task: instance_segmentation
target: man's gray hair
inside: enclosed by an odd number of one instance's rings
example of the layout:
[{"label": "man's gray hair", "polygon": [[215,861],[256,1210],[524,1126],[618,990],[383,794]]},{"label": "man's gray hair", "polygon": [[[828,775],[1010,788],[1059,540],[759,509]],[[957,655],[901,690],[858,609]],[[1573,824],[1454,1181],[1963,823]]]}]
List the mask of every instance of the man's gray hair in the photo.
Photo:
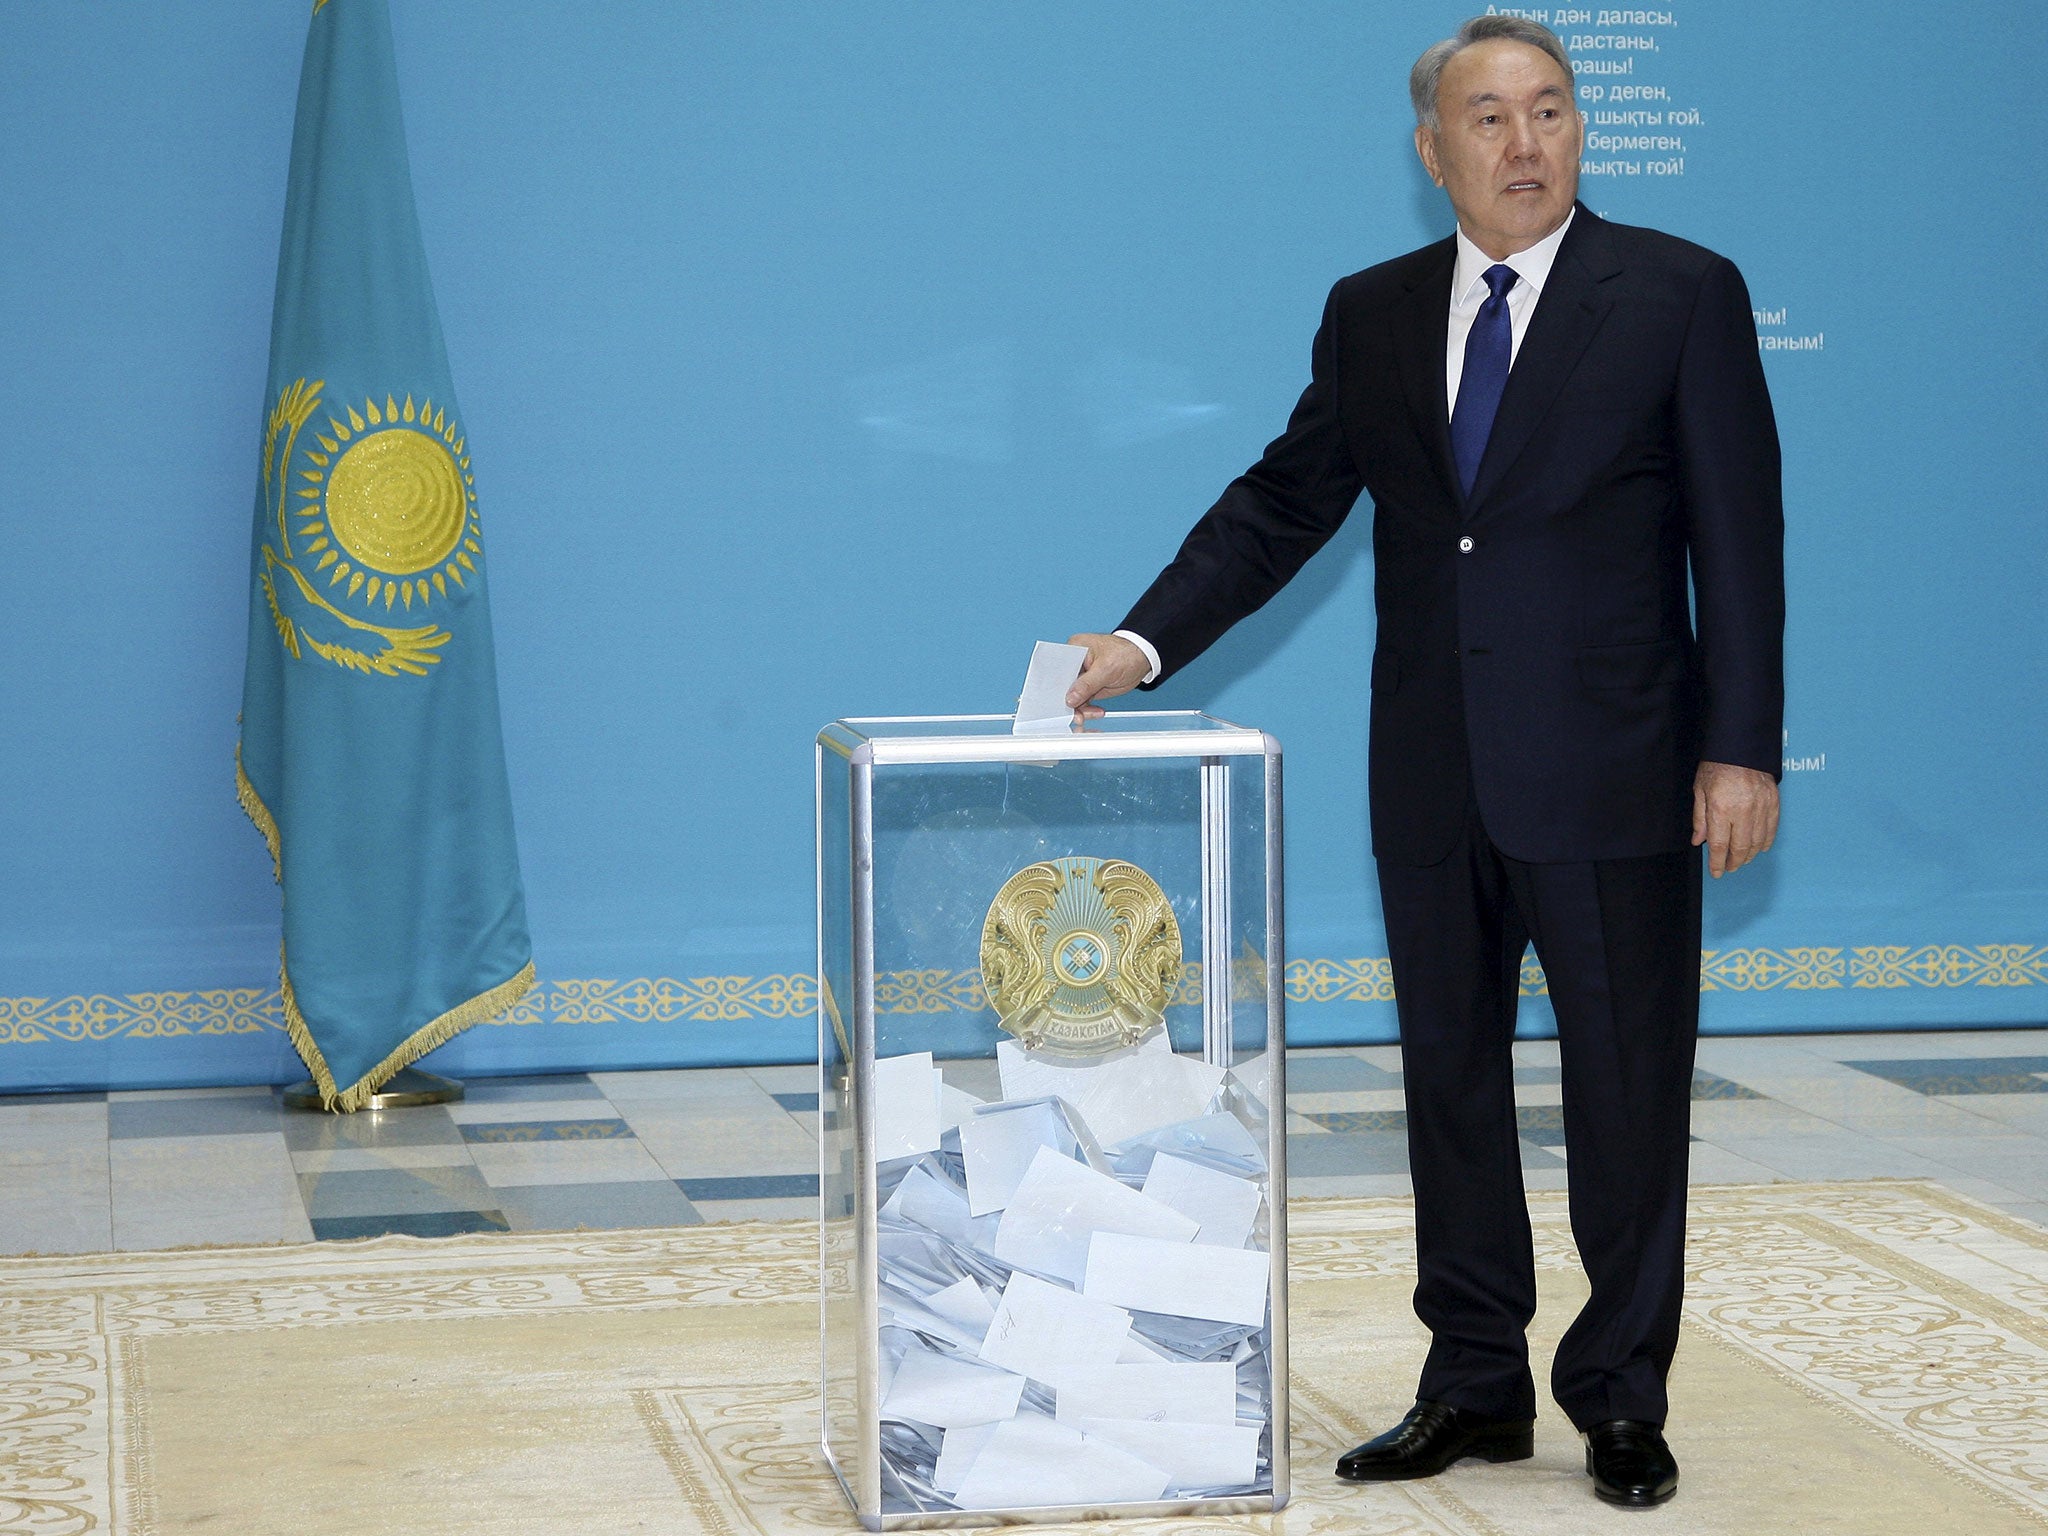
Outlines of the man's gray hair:
[{"label": "man's gray hair", "polygon": [[1432,132],[1440,130],[1438,95],[1443,71],[1454,55],[1475,44],[1495,40],[1515,41],[1538,49],[1556,61],[1565,73],[1575,96],[1575,78],[1566,49],[1556,33],[1541,23],[1516,16],[1502,14],[1475,17],[1465,22],[1454,35],[1432,46],[1420,56],[1410,73],[1410,94],[1418,123]]}]

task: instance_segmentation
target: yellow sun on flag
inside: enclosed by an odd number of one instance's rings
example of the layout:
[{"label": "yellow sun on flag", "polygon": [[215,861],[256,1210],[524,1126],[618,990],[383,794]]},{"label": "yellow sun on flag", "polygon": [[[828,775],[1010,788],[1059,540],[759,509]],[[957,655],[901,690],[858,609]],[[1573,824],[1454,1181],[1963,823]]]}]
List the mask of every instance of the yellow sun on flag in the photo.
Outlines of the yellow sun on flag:
[{"label": "yellow sun on flag", "polygon": [[409,394],[401,405],[393,395],[327,418],[327,432],[313,432],[319,448],[307,447],[297,497],[302,557],[336,594],[388,611],[401,602],[406,610],[446,594],[449,580],[462,587],[481,549],[471,461],[458,425],[430,401],[417,407]]}]

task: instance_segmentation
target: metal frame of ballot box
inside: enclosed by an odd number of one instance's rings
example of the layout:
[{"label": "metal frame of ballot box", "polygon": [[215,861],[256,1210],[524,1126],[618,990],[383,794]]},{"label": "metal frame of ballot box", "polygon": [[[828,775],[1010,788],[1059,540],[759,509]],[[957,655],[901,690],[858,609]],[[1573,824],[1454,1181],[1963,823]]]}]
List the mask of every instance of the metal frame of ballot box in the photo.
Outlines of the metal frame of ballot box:
[{"label": "metal frame of ballot box", "polygon": [[[1281,754],[1272,736],[1192,711],[1129,711],[1080,728],[1014,735],[1009,715],[842,719],[820,731],[816,751],[823,1450],[866,1530],[1273,1512],[1288,1501]],[[1037,935],[1030,1008],[991,946],[1017,931]],[[1020,881],[1035,922],[999,919]],[[1026,1323],[1027,1303],[1082,1322]],[[1007,1164],[986,1150],[1000,1134],[1022,1147]],[[1139,974],[1154,979],[1153,1005],[1129,1000]],[[1045,1355],[1084,1334],[1093,1354]]]}]

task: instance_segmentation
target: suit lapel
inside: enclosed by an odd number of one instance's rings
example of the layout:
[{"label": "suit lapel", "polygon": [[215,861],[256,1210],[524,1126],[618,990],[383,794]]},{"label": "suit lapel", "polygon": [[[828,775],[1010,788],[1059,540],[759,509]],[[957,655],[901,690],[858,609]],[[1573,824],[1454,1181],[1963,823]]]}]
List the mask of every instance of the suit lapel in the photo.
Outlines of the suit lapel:
[{"label": "suit lapel", "polygon": [[[1613,296],[1601,286],[1621,269],[1606,224],[1581,206],[1562,244],[1508,378],[1469,501],[1468,514],[1477,512],[1528,444],[1612,306]],[[1439,351],[1447,330],[1447,315],[1439,330]]]},{"label": "suit lapel", "polygon": [[1449,432],[1449,408],[1445,393],[1445,368],[1450,290],[1456,247],[1454,238],[1425,249],[1426,262],[1422,262],[1392,314],[1393,345],[1405,395],[1421,441],[1443,484],[1452,506],[1462,506],[1463,497],[1452,454]]}]

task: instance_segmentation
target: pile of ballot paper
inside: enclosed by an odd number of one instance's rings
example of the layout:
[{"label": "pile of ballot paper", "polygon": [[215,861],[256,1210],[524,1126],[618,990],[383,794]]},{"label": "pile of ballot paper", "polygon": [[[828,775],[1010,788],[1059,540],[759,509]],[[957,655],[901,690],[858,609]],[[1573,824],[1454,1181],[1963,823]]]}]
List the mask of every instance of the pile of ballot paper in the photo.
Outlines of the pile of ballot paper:
[{"label": "pile of ballot paper", "polygon": [[1229,1070],[1174,1053],[1162,1030],[1145,1043],[1085,1065],[998,1045],[1001,1102],[984,1102],[947,1082],[929,1052],[876,1060],[873,1114],[879,1193],[880,1406],[885,1508],[892,1511],[1107,1504],[1254,1493],[1271,1487],[1269,1274],[1264,1088],[1255,1068]]}]

